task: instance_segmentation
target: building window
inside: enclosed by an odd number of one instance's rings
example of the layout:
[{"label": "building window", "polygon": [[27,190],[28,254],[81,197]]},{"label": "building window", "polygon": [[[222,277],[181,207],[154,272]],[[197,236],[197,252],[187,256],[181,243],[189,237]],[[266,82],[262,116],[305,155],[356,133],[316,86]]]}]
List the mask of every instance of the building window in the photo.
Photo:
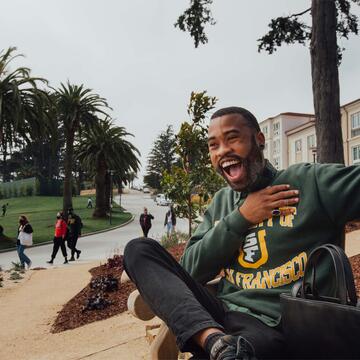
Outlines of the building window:
[{"label": "building window", "polygon": [[358,113],[351,114],[351,137],[354,137],[360,135],[360,112],[356,112]]},{"label": "building window", "polygon": [[307,146],[308,150],[310,150],[316,148],[316,139],[314,134],[312,135],[307,136]]},{"label": "building window", "polygon": [[298,140],[296,140],[295,143],[295,152],[301,152],[302,150],[302,140],[300,139]]},{"label": "building window", "polygon": [[299,163],[302,162],[302,141],[303,140],[299,139],[297,140],[296,140],[294,144],[295,144],[295,163]]},{"label": "building window", "polygon": [[360,145],[358,145],[352,148],[352,156],[353,160],[352,158],[354,164],[360,164]]},{"label": "building window", "polygon": [[273,143],[273,154],[276,155],[280,153],[280,140],[275,140]]},{"label": "building window", "polygon": [[273,126],[273,134],[274,136],[279,135],[280,131],[280,123],[278,122],[276,123],[274,123]]},{"label": "building window", "polygon": [[268,128],[269,127],[265,126],[262,128],[262,131],[265,137],[267,137],[268,133]]},{"label": "building window", "polygon": [[273,159],[273,163],[274,167],[278,170],[280,169],[280,158],[278,157],[274,157]]}]

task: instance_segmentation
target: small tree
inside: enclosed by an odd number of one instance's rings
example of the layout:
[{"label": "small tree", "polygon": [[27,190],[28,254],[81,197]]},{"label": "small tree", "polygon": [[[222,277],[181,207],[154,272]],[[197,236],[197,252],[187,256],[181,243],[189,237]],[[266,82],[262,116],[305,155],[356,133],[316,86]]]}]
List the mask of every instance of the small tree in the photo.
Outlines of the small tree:
[{"label": "small tree", "polygon": [[176,136],[176,153],[179,157],[179,165],[174,165],[170,172],[165,171],[162,182],[163,189],[170,199],[174,201],[177,205],[175,210],[177,215],[182,218],[187,218],[189,222],[188,232],[190,237],[192,232],[192,225],[198,213],[198,207],[192,202],[192,196],[195,194],[199,195],[201,199],[208,197],[224,185],[224,183],[212,169],[210,162],[207,145],[207,127],[203,124],[209,111],[214,108],[217,98],[206,96],[206,91],[199,93],[192,92],[188,108],[188,112],[191,122],[183,122],[179,132]]}]

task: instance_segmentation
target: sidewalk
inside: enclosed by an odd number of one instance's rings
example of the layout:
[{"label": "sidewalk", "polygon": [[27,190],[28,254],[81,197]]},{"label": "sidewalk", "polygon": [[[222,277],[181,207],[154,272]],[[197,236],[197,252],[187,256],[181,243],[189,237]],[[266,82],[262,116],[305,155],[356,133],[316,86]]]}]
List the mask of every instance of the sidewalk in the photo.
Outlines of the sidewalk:
[{"label": "sidewalk", "polygon": [[86,358],[91,360],[110,359],[148,359],[148,344],[145,338],[145,323],[132,317],[129,313],[124,313],[106,320],[95,322],[79,328],[57,334],[50,334],[51,326],[59,311],[65,303],[86,286],[90,279],[89,269],[100,264],[97,261],[96,263],[45,270],[30,271],[30,276],[22,283],[12,287],[0,288],[0,321],[2,325],[0,329],[0,360],[7,360],[78,360]]}]

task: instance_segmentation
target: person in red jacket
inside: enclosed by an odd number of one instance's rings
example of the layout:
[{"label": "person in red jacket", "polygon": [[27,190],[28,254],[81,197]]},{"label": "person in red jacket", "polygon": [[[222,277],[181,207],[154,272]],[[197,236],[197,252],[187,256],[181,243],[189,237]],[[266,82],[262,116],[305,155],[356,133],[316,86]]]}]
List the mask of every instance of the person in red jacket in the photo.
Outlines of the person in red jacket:
[{"label": "person in red jacket", "polygon": [[50,261],[46,262],[52,265],[60,246],[63,255],[65,259],[64,264],[68,263],[67,257],[67,253],[65,245],[65,240],[67,233],[67,224],[63,218],[63,213],[58,211],[57,216],[57,220],[55,226],[55,232],[53,241],[54,245],[53,244],[53,249]]}]

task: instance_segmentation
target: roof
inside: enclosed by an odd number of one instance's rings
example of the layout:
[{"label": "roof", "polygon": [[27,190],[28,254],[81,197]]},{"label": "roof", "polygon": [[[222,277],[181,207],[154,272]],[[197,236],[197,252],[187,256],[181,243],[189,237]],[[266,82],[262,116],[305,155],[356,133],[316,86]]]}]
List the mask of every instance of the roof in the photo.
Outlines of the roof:
[{"label": "roof", "polygon": [[316,120],[312,119],[311,120],[303,124],[296,127],[285,132],[287,134],[285,135],[290,135],[306,129],[315,125],[315,121]]},{"label": "roof", "polygon": [[360,101],[360,98],[357,99],[352,101],[348,103],[341,106],[340,108],[344,108],[345,107],[353,104]]},{"label": "roof", "polygon": [[314,117],[314,114],[303,113],[289,112],[282,112],[275,116],[270,117],[261,121],[260,124],[265,121],[270,120],[283,115],[286,116],[303,117]]}]

